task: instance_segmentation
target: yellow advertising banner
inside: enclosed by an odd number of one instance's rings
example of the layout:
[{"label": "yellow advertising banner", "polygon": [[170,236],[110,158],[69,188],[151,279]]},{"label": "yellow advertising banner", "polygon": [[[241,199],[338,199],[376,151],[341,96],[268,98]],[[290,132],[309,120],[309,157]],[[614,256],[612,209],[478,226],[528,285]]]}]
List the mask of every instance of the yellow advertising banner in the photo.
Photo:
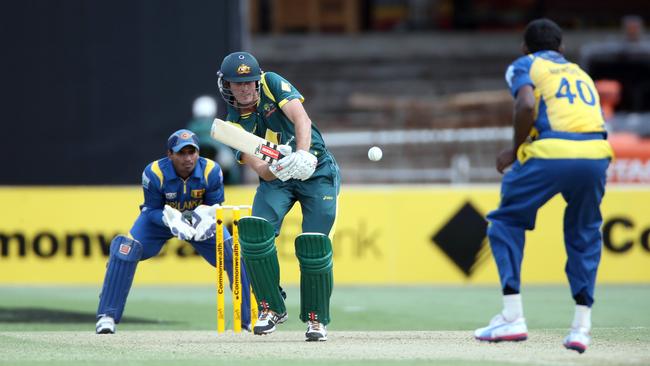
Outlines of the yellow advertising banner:
[{"label": "yellow advertising banner", "polygon": [[[498,275],[485,235],[485,215],[499,204],[499,186],[464,186],[459,188],[436,186],[399,186],[344,186],[340,196],[334,243],[334,275],[337,284],[498,284]],[[100,284],[103,279],[110,241],[117,233],[127,233],[139,212],[138,206],[143,200],[141,188],[135,187],[0,187],[0,200],[4,205],[0,226],[0,284]],[[604,248],[598,278],[599,283],[650,283],[650,187],[610,187],[602,204]],[[557,196],[540,210],[535,231],[528,232],[522,274],[523,283],[566,283],[564,268],[566,258],[562,233],[563,199]],[[139,263],[135,284],[207,284],[215,282],[216,272],[187,244],[173,238],[163,249],[159,256]],[[293,247],[293,240],[300,231],[301,215],[298,203],[285,220],[282,232],[277,242],[283,284],[298,284],[299,270]],[[255,187],[226,188],[227,205],[251,205]]]}]

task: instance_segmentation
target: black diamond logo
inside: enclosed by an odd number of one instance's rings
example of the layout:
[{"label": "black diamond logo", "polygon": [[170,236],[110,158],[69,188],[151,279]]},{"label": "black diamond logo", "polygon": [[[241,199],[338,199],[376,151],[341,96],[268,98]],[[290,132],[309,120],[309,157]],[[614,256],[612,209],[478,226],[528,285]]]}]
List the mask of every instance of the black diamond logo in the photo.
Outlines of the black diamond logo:
[{"label": "black diamond logo", "polygon": [[440,248],[468,278],[471,277],[472,271],[490,255],[485,244],[487,226],[487,222],[482,215],[470,202],[466,202],[463,206],[432,238],[432,242]]}]

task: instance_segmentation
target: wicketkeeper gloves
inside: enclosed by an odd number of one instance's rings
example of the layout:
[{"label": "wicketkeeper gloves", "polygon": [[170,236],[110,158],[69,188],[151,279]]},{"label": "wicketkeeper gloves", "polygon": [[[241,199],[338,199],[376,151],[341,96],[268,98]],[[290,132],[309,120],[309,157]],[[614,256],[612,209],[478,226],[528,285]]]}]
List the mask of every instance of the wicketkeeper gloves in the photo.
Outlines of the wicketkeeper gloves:
[{"label": "wicketkeeper gloves", "polygon": [[198,206],[192,213],[192,225],[196,232],[193,240],[200,241],[207,240],[215,235],[216,227],[215,212],[219,204],[216,204],[212,206],[202,205]]},{"label": "wicketkeeper gloves", "polygon": [[168,226],[172,234],[182,240],[190,240],[194,237],[196,233],[196,229],[184,218],[181,212],[175,209],[168,205],[165,205],[163,212],[163,220],[164,224]]}]

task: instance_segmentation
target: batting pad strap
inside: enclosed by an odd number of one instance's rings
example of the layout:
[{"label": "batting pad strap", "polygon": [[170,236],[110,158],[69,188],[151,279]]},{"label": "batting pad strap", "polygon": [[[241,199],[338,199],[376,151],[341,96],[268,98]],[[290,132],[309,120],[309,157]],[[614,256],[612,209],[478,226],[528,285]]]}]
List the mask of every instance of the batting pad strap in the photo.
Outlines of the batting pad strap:
[{"label": "batting pad strap", "polygon": [[305,233],[298,236],[295,241],[295,252],[300,264],[301,274],[301,306],[300,319],[305,322],[311,319],[315,319],[326,325],[330,322],[330,299],[333,287],[333,255],[331,242],[327,235],[317,233]]},{"label": "batting pad strap", "polygon": [[265,219],[252,216],[241,218],[238,223],[239,235],[239,239],[247,273],[252,284],[255,295],[259,303],[260,310],[267,308],[281,314],[286,312],[286,306],[279,290],[280,276],[280,270],[275,242],[275,231],[272,225]]},{"label": "batting pad strap", "polygon": [[136,240],[131,239],[121,235],[118,235],[112,240],[110,248],[110,255],[105,276],[97,312],[98,317],[105,315],[113,317],[116,323],[120,321],[129,291],[133,281],[138,261],[142,258],[143,249],[142,244]]}]

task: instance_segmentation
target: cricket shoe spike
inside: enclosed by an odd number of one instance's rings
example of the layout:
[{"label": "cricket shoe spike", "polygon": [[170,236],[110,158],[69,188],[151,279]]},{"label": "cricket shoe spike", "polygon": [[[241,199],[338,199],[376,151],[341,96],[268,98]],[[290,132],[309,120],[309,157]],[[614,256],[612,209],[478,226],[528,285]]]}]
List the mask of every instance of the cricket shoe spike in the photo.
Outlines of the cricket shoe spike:
[{"label": "cricket shoe spike", "polygon": [[113,318],[105,315],[100,317],[96,324],[96,334],[114,334],[115,332],[115,323]]},{"label": "cricket shoe spike", "polygon": [[571,350],[574,350],[581,354],[584,353],[591,340],[590,334],[588,330],[584,328],[571,328],[569,335],[566,336],[563,343],[564,347]]},{"label": "cricket shoe spike", "polygon": [[527,328],[524,317],[520,317],[512,321],[509,321],[504,318],[502,314],[498,314],[492,318],[489,325],[485,327],[477,329],[474,333],[476,339],[483,341],[495,342],[506,341],[523,341],[527,339]]},{"label": "cricket shoe spike", "polygon": [[327,341],[327,331],[326,326],[322,324],[316,320],[308,320],[308,326],[307,330],[305,334],[306,338],[306,341]]},{"label": "cricket shoe spike", "polygon": [[287,312],[280,314],[268,309],[264,309],[260,314],[258,320],[255,325],[252,332],[256,335],[263,335],[272,333],[276,330],[276,326],[285,322],[288,318]]}]

